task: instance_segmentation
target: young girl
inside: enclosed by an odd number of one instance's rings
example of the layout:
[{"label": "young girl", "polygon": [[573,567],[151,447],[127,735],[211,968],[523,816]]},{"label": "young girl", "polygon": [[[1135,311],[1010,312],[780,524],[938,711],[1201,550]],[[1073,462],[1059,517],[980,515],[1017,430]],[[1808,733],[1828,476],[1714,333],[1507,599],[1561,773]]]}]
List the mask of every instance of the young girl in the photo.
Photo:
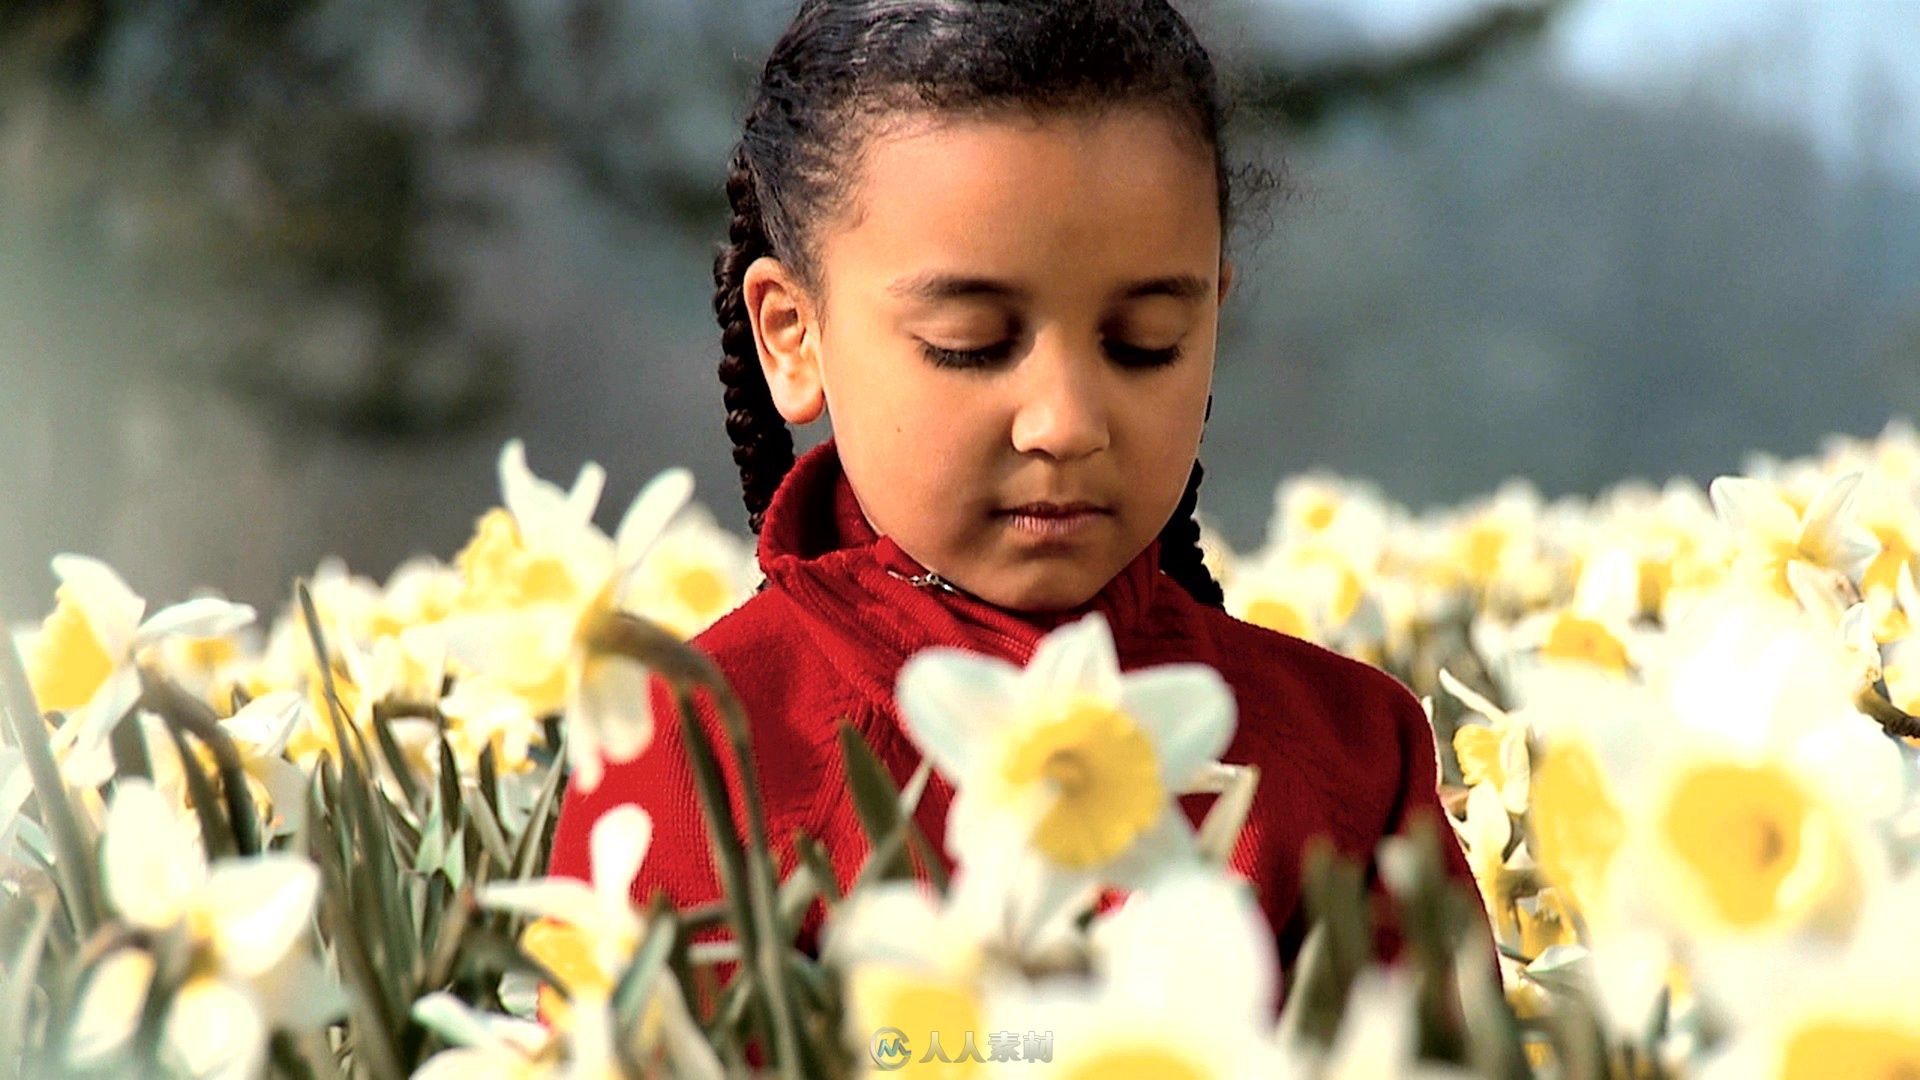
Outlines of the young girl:
[{"label": "young girl", "polygon": [[[1390,676],[1317,647],[1228,617],[1197,547],[1198,447],[1209,410],[1218,311],[1232,280],[1226,233],[1239,208],[1224,154],[1215,70],[1185,20],[1163,0],[806,0],[768,59],[727,179],[735,217],[715,270],[727,417],[766,585],[695,640],[738,690],[753,723],[753,754],[780,869],[791,868],[796,829],[822,841],[844,889],[868,853],[841,765],[836,725],[848,718],[902,784],[920,764],[892,698],[902,662],[928,646],[964,647],[1024,664],[1047,631],[1096,610],[1110,623],[1122,669],[1196,660],[1218,669],[1237,697],[1237,732],[1224,760],[1258,765],[1262,781],[1231,866],[1252,881],[1287,962],[1306,932],[1299,894],[1302,849],[1315,835],[1368,862],[1381,838],[1430,817],[1458,877],[1470,877],[1439,813],[1433,738],[1418,702]],[[551,872],[588,878],[590,826],[609,807],[636,801],[653,816],[653,843],[632,890],[640,902],[659,889],[684,908],[721,895],[672,702],[656,680],[654,745],[563,802]],[[924,835],[939,846],[953,789],[936,774],[916,811]],[[831,415],[832,437],[795,461],[788,427]],[[824,909],[816,903],[801,932],[814,949]],[[1198,823],[1211,798],[1184,796],[1181,806]],[[719,744],[717,717],[700,716]]]}]

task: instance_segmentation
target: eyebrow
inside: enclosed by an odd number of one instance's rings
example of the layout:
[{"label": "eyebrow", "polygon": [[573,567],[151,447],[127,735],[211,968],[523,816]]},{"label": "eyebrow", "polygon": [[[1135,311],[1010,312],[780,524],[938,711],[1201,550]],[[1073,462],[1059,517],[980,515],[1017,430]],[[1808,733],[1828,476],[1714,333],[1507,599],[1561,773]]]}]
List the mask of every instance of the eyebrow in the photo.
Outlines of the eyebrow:
[{"label": "eyebrow", "polygon": [[[887,287],[887,293],[899,298],[929,301],[982,297],[1020,302],[1031,299],[1027,291],[1009,283],[988,278],[930,271],[898,279]],[[1177,274],[1136,281],[1115,292],[1115,300],[1129,300],[1152,296],[1168,296],[1185,301],[1197,300],[1209,294],[1210,286],[1205,279],[1193,274]]]}]

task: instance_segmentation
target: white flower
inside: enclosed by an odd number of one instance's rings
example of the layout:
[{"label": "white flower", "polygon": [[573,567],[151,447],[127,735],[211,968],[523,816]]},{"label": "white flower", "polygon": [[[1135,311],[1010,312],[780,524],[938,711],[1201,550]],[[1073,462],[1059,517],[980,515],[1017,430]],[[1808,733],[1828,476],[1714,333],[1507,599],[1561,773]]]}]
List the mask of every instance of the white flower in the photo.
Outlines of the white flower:
[{"label": "white flower", "polygon": [[593,652],[587,644],[603,620],[617,612],[637,567],[691,495],[692,477],[684,468],[667,469],[651,480],[633,500],[611,540],[593,524],[592,515],[604,484],[604,471],[588,462],[568,492],[534,476],[527,468],[522,443],[512,439],[502,450],[499,467],[504,507],[482,518],[475,536],[458,561],[466,586],[457,612],[444,622],[448,651],[466,676],[522,696],[535,716],[562,710],[568,726],[568,754],[576,780],[587,791],[599,784],[603,756],[616,762],[634,758],[651,743],[653,724],[645,670],[625,658]]},{"label": "white flower", "polygon": [[[985,1030],[1038,1031],[1050,1034],[1050,1074],[1084,1080],[1113,1076],[1175,1076],[1205,1080],[1302,1075],[1272,1038],[1277,980],[1273,937],[1246,882],[1197,866],[1170,874],[1132,895],[1120,910],[1096,920],[1092,928],[1094,977],[1058,976],[1030,985],[1001,984],[992,994]],[[1008,1067],[1024,1070],[1033,1062]]]},{"label": "white flower", "polygon": [[1173,664],[1121,675],[1107,622],[1097,612],[1046,635],[1024,670],[1002,660],[954,649],[927,649],[909,660],[898,677],[897,699],[911,737],[958,790],[950,811],[946,845],[968,872],[955,886],[961,900],[995,907],[1012,927],[1041,928],[1101,883],[1132,887],[1195,857],[1192,828],[1172,796],[1192,790],[1231,740],[1235,708],[1232,693],[1218,673],[1201,664]]},{"label": "white flower", "polygon": [[704,506],[690,505],[673,519],[631,579],[622,606],[664,626],[683,639],[692,637],[746,600],[759,576],[755,552],[743,539],[717,525]]},{"label": "white flower", "polygon": [[[268,1032],[275,1017],[295,1012],[311,988],[281,978],[311,920],[320,879],[314,865],[293,855],[271,854],[224,861],[208,866],[179,810],[144,780],[123,777],[115,789],[101,846],[102,878],[109,905],[130,926],[153,933],[186,932],[195,955],[190,976],[170,1004],[163,1037],[164,1053],[183,1070],[197,1077],[250,1077],[263,1066]],[[85,1034],[73,1051],[88,1060],[113,1051],[134,1033],[153,963],[136,949],[118,953],[93,974],[79,1007]]]},{"label": "white flower", "polygon": [[[624,804],[606,812],[595,823],[589,837],[591,883],[565,877],[482,885],[476,898],[483,907],[543,917],[535,926],[557,924],[557,933],[546,936],[544,946],[530,949],[552,969],[565,969],[569,999],[561,1023],[568,1031],[571,1054],[568,1077],[601,1076],[602,1061],[610,1068],[610,996],[629,966],[646,932],[645,921],[631,903],[630,890],[652,840],[652,818],[638,805]],[[721,1076],[719,1063],[689,1013],[677,983],[670,975],[655,979],[646,1011],[631,1034],[640,1057],[661,1054],[672,1063],[672,1075],[700,1078]]]},{"label": "white flower", "polygon": [[55,609],[23,645],[28,681],[40,710],[65,714],[65,721],[53,737],[55,754],[64,756],[70,747],[82,753],[102,745],[109,730],[128,713],[142,691],[135,658],[149,646],[171,637],[206,638],[230,633],[254,620],[253,608],[205,596],[165,608],[141,621],[147,603],[106,563],[83,555],[61,554],[51,561],[59,580]]}]

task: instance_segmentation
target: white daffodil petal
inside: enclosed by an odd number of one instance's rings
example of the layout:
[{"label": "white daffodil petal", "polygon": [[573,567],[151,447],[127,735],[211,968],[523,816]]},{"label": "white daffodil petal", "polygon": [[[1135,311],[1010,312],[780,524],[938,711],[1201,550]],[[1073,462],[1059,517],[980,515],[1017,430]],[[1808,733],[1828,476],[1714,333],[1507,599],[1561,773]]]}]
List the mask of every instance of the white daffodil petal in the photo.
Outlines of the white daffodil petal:
[{"label": "white daffodil petal", "polygon": [[1443,687],[1469,709],[1485,716],[1490,720],[1504,720],[1507,715],[1506,711],[1501,709],[1485,697],[1461,681],[1444,667],[1438,670],[1438,679]]},{"label": "white daffodil petal", "polygon": [[1236,706],[1232,691],[1216,670],[1202,663],[1168,664],[1131,673],[1122,680],[1119,705],[1150,735],[1161,764],[1162,774],[1170,783],[1182,780],[1222,754],[1231,742],[1235,726]]},{"label": "white daffodil petal", "polygon": [[609,761],[618,763],[634,759],[652,743],[654,728],[648,670],[627,657],[603,654],[584,657],[579,663],[579,671],[566,721],[576,733],[582,726],[593,728],[602,754]]},{"label": "white daffodil petal", "polygon": [[496,1041],[495,1023],[505,1018],[490,1015],[475,1009],[455,995],[447,992],[432,992],[415,1001],[411,1009],[412,1017],[422,1025],[456,1046],[483,1046]]},{"label": "white daffodil petal", "polygon": [[1376,968],[1363,971],[1353,984],[1340,1030],[1332,1048],[1325,1076],[1331,1080],[1361,1080],[1405,1076],[1413,1065],[1417,1034],[1414,987],[1404,973],[1391,973]]},{"label": "white daffodil petal", "polygon": [[1141,1005],[1160,1012],[1186,1011],[1212,1016],[1241,1014],[1249,1025],[1271,1022],[1278,983],[1274,936],[1244,880],[1197,868],[1170,875],[1155,887],[1136,894],[1117,912],[1096,921],[1093,930],[1101,973],[1112,987],[1137,999]]},{"label": "white daffodil petal", "polygon": [[590,524],[604,489],[606,480],[606,470],[596,462],[588,461],[582,465],[571,488],[566,494],[566,519],[581,526]]},{"label": "white daffodil petal", "polygon": [[135,778],[124,778],[117,783],[107,814],[101,852],[105,892],[110,903],[131,925],[161,931],[177,923],[186,913],[191,898],[207,879],[205,859],[190,837],[178,810],[148,782]]},{"label": "white daffodil petal", "polygon": [[1798,522],[1791,508],[1778,497],[1771,485],[1763,481],[1744,477],[1723,476],[1715,479],[1710,485],[1709,496],[1715,512],[1725,524],[1736,530],[1754,533],[1765,538],[1786,541],[1794,539],[1798,531]]},{"label": "white daffodil petal", "polygon": [[880,883],[854,893],[826,926],[821,953],[843,967],[857,963],[876,962],[916,964],[933,962],[929,951],[939,946],[949,929],[939,904],[915,882],[894,881]]},{"label": "white daffodil petal", "polygon": [[636,496],[623,515],[614,536],[617,561],[624,566],[636,565],[653,546],[672,519],[690,500],[694,484],[691,472],[681,467],[674,467],[663,471],[651,479]]},{"label": "white daffodil petal", "polygon": [[1802,550],[1825,555],[1837,554],[1852,521],[1857,492],[1864,474],[1856,472],[1834,477],[1808,505],[1799,539]]},{"label": "white daffodil petal", "polygon": [[590,834],[590,852],[593,887],[606,905],[627,904],[632,883],[636,877],[651,843],[653,828],[651,816],[637,804],[626,803],[604,812],[594,824]]},{"label": "white daffodil petal", "polygon": [[94,966],[82,988],[68,1035],[68,1061],[82,1068],[96,1063],[118,1051],[136,1031],[156,968],[152,956],[142,948],[122,948],[111,953]]},{"label": "white daffodil petal", "polygon": [[1151,826],[1120,856],[1107,869],[1104,874],[1116,886],[1137,889],[1149,888],[1170,875],[1189,871],[1199,858],[1193,831],[1183,812],[1170,803]]},{"label": "white daffodil petal", "polygon": [[320,887],[320,875],[314,864],[296,856],[275,853],[221,862],[214,867],[199,901],[224,964],[242,977],[259,974],[277,964],[309,926]]},{"label": "white daffodil petal", "polygon": [[1897,810],[1915,776],[1906,756],[1876,723],[1855,713],[1836,717],[1833,722],[1813,730],[1795,740],[1787,756],[1819,781],[1831,797],[1845,805],[1853,814],[1868,820],[1882,820]]},{"label": "white daffodil petal", "polygon": [[222,722],[222,727],[246,756],[261,758],[278,757],[282,753],[306,706],[306,698],[297,691],[281,690],[268,693],[250,701],[232,716]]},{"label": "white daffodil petal", "polygon": [[475,897],[482,907],[522,914],[549,917],[584,929],[597,928],[605,922],[606,910],[595,890],[585,882],[566,878],[546,878],[522,881],[492,883],[482,886]]},{"label": "white daffodil petal", "polygon": [[163,1035],[167,1057],[183,1072],[200,1080],[248,1080],[259,1075],[265,1062],[268,1030],[252,996],[237,984],[218,978],[202,977],[188,982],[176,995],[168,1013]]},{"label": "white daffodil petal", "polygon": [[896,701],[902,718],[913,740],[950,780],[971,773],[994,734],[1012,721],[1017,701],[1018,669],[999,659],[952,649],[934,648],[917,653],[902,666],[896,682]]},{"label": "white daffodil petal", "polygon": [[441,1051],[430,1058],[411,1074],[410,1080],[524,1080],[541,1074],[532,1071],[527,1056],[506,1045],[490,1045],[482,1048],[460,1047]]},{"label": "white daffodil petal", "polygon": [[1105,701],[1116,701],[1122,686],[1111,630],[1104,616],[1096,612],[1058,628],[1041,640],[1022,675],[1024,691],[1078,692]]},{"label": "white daffodil petal", "polygon": [[202,597],[165,607],[139,625],[133,644],[136,649],[166,637],[211,638],[228,635],[254,622],[257,613],[251,606],[209,597]]},{"label": "white daffodil petal", "polygon": [[133,634],[147,605],[107,563],[93,557],[71,553],[63,553],[52,557],[52,568],[62,585],[70,589],[75,601],[109,655],[122,656],[131,645]]},{"label": "white daffodil petal", "polygon": [[498,478],[503,504],[524,532],[530,524],[549,520],[565,508],[565,495],[554,485],[535,476],[528,467],[524,442],[517,437],[508,440],[503,447],[497,463]]}]

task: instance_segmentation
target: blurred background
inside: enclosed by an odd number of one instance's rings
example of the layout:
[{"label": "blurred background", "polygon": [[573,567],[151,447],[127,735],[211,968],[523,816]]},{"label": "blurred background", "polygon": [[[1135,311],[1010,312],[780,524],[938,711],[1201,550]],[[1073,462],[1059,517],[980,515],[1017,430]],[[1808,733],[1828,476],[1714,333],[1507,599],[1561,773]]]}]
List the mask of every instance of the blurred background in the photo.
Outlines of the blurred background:
[{"label": "blurred background", "polygon": [[[67,549],[104,557],[155,603],[206,587],[274,609],[326,553],[377,579],[414,551],[450,557],[497,494],[493,463],[504,438],[523,435],[535,471],[566,483],[587,458],[610,469],[604,524],[658,468],[684,463],[724,525],[746,531],[717,386],[710,262],[728,216],[720,184],[751,80],[794,7],[785,0],[0,0],[0,618],[35,618],[51,606],[50,555]],[[1804,455],[1827,433],[1872,434],[1920,399],[1920,3],[1745,0],[1188,0],[1187,10],[1240,91],[1233,154],[1287,165],[1298,190],[1239,240],[1240,278],[1224,314],[1202,510],[1242,549],[1261,540],[1278,479],[1314,467],[1369,479],[1414,508],[1459,501],[1525,475],[1549,495],[1596,492],[1624,478],[1731,473],[1755,450]]]}]

